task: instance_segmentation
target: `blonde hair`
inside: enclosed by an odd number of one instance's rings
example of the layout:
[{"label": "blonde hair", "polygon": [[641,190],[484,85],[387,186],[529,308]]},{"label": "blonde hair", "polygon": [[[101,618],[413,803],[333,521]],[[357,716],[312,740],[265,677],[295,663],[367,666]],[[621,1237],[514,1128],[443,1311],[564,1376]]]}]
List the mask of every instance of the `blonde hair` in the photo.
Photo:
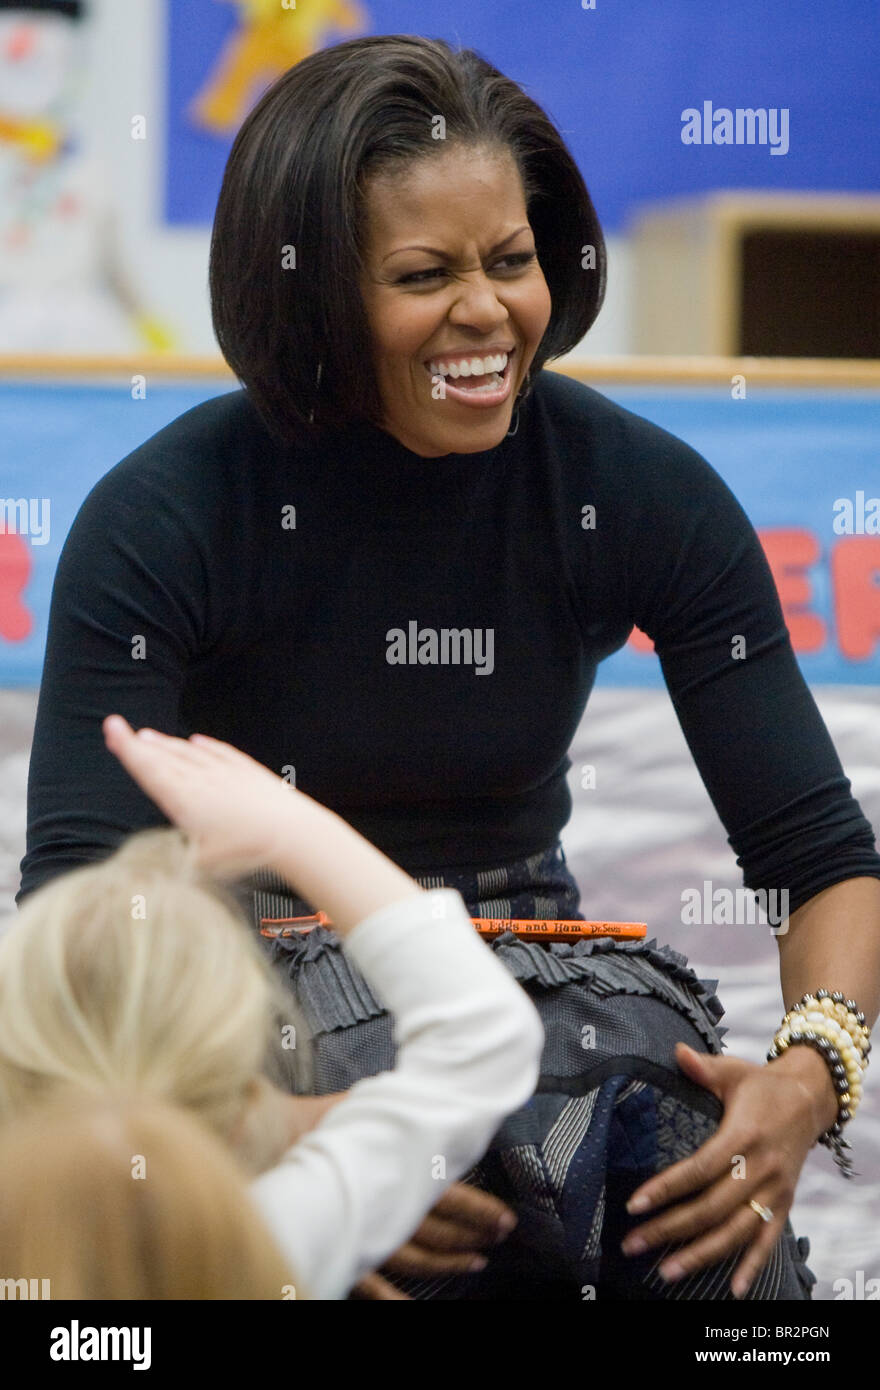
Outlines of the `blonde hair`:
[{"label": "blonde hair", "polygon": [[0,1131],[0,1246],[5,1279],[34,1281],[39,1291],[55,1300],[157,1300],[288,1299],[306,1296],[249,1198],[244,1174],[228,1151],[195,1116],[154,1098],[106,1092],[98,1097],[73,1089],[56,1092],[51,1101],[34,1107]]},{"label": "blonde hair", "polygon": [[[231,892],[199,871],[191,846],[176,828],[137,831],[101,864],[77,867],[44,885],[25,901],[15,922],[0,941],[0,1124],[61,1087],[74,1086],[92,1093],[118,1087],[165,1099],[194,1111],[221,1137],[230,1141],[257,1089],[260,1074],[273,1058],[272,1044],[280,1039],[280,1013],[292,1016],[291,1002],[276,981]],[[253,1132],[251,1166],[257,1170],[278,1153],[277,1136]]]}]

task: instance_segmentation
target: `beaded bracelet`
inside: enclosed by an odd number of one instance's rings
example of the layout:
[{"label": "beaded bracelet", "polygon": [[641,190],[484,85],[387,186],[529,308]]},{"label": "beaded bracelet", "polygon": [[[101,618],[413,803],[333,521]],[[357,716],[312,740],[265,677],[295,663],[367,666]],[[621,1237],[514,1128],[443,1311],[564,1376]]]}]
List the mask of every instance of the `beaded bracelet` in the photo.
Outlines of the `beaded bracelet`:
[{"label": "beaded bracelet", "polygon": [[843,995],[839,993],[832,994],[821,988],[814,996],[808,993],[803,996],[798,1008],[815,1006],[830,1019],[834,1019],[845,1028],[854,1044],[865,1057],[870,1049],[870,1031],[865,1024],[865,1016],[857,1007],[854,1000],[844,1000]]},{"label": "beaded bracelet", "polygon": [[865,1023],[865,1016],[852,999],[846,999],[842,993],[818,989],[815,994],[805,993],[801,1000],[787,1011],[767,1053],[768,1062],[779,1057],[790,1046],[802,1043],[817,1049],[829,1067],[838,1102],[838,1113],[834,1124],[817,1140],[829,1149],[845,1177],[854,1177],[851,1160],[844,1151],[851,1147],[842,1136],[843,1126],[852,1118],[861,1100],[863,1075],[871,1048],[870,1033]]},{"label": "beaded bracelet", "polygon": [[849,1108],[853,1116],[862,1096],[862,1076],[865,1064],[860,1051],[853,1042],[851,1033],[835,1019],[829,1017],[822,1012],[811,1010],[807,1004],[787,1015],[777,1034],[779,1041],[789,1044],[802,1034],[814,1033],[828,1041],[840,1055],[840,1063],[844,1068],[848,1085],[846,1096],[841,1093],[841,1103]]}]

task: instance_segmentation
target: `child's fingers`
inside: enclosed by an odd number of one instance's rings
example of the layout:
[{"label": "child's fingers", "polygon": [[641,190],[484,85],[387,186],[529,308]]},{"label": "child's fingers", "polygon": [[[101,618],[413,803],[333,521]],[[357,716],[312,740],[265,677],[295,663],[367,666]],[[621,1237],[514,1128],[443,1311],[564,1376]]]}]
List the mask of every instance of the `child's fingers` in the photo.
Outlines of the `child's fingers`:
[{"label": "child's fingers", "polygon": [[176,819],[180,808],[179,798],[186,795],[187,789],[210,772],[210,766],[199,766],[197,751],[174,739],[144,739],[129,729],[116,731],[115,735],[107,738],[110,750],[141,789],[167,813]]},{"label": "child's fingers", "polygon": [[228,743],[200,733],[195,733],[190,736],[189,743],[217,760],[227,764],[240,767],[244,764],[274,776],[271,770],[250,755]]},{"label": "child's fingers", "polygon": [[200,775],[193,767],[163,752],[157,756],[146,747],[130,747],[118,750],[117,756],[128,774],[154,799],[164,800],[168,795],[186,791]]},{"label": "child's fingers", "polygon": [[234,794],[240,797],[256,775],[267,791],[271,783],[279,780],[272,772],[246,754],[221,741],[202,736],[186,740],[152,730],[140,730],[136,734],[120,716],[121,723],[114,729],[105,725],[108,746],[129,774],[169,817],[180,823],[192,814],[200,815],[203,797],[209,794],[222,802]]},{"label": "child's fingers", "polygon": [[[139,747],[145,744],[155,749],[161,747],[163,751],[171,752],[193,764],[200,764],[206,767],[220,760],[228,764],[246,762],[265,771],[269,771],[249,755],[225,742],[201,733],[192,733],[187,740],[148,728],[144,737],[144,730],[134,731],[121,715],[113,715],[104,720],[104,732],[109,741],[119,741],[120,748],[126,746],[120,735],[124,733],[128,736],[129,746]],[[129,743],[132,738],[141,740],[140,745]]]},{"label": "child's fingers", "polygon": [[122,717],[114,715],[105,720],[103,725],[106,741],[111,751],[128,767],[133,761],[136,766],[168,766],[171,759],[190,768],[200,765],[206,768],[217,760],[208,750],[192,743],[147,727],[134,731]]},{"label": "child's fingers", "polygon": [[114,713],[105,717],[102,722],[102,730],[106,739],[110,741],[118,741],[123,735],[132,735],[134,731],[126,719],[118,713]]},{"label": "child's fingers", "polygon": [[212,873],[235,879],[262,862],[275,830],[274,783],[283,786],[282,780],[247,755],[217,740],[187,740],[146,729],[135,732],[121,716],[103,721],[107,746],[142,790],[196,845],[196,862]]},{"label": "child's fingers", "polygon": [[190,743],[207,751],[226,757],[230,755],[237,757],[243,756],[240,750],[234,749],[230,744],[199,732],[190,735]]},{"label": "child's fingers", "polygon": [[111,715],[104,720],[102,726],[106,741],[112,748],[141,750],[146,747],[165,750],[177,745],[185,747],[182,741],[145,725],[137,731],[120,715]]},{"label": "child's fingers", "polygon": [[172,775],[193,776],[198,770],[193,758],[181,753],[179,749],[158,740],[148,740],[135,734],[110,749],[129,772],[140,780],[145,778],[151,780]]},{"label": "child's fingers", "polygon": [[142,748],[146,748],[151,756],[164,764],[173,762],[188,769],[205,773],[216,767],[217,759],[213,752],[182,738],[149,731],[140,730],[135,740]]},{"label": "child's fingers", "polygon": [[178,753],[192,763],[207,768],[222,763],[228,765],[240,765],[245,762],[257,767],[263,767],[244,752],[222,741],[200,733],[192,733],[187,740],[163,734],[150,730],[150,736],[146,741],[151,744],[157,745],[161,743],[163,747]]}]

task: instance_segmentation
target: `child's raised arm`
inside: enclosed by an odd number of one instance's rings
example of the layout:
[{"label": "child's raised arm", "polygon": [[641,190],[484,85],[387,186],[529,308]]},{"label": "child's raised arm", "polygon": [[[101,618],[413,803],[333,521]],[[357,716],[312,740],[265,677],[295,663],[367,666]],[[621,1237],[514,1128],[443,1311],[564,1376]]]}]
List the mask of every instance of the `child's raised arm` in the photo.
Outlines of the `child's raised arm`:
[{"label": "child's raised arm", "polygon": [[254,1181],[252,1192],[282,1249],[314,1298],[338,1298],[412,1235],[427,1210],[482,1155],[502,1119],[529,1098],[537,1081],[543,1034],[538,1014],[522,989],[474,931],[461,895],[449,888],[425,892],[345,822],[231,746],[195,735],[188,741],[142,731],[136,736],[124,720],[104,723],[107,744],[144,789],[195,844],[204,868],[233,875],[265,863],[277,868],[306,898],[329,911],[351,960],[394,1017],[398,1049],[395,1070],[359,1081],[277,1165]]},{"label": "child's raised arm", "polygon": [[135,733],[121,715],[110,715],[102,722],[106,744],[140,786],[196,846],[199,864],[219,877],[235,878],[263,865],[276,869],[302,896],[331,915],[335,930],[344,935],[378,909],[423,892],[416,882],[332,811],[290,785],[248,755],[226,743],[198,734],[186,740],[145,729]]}]

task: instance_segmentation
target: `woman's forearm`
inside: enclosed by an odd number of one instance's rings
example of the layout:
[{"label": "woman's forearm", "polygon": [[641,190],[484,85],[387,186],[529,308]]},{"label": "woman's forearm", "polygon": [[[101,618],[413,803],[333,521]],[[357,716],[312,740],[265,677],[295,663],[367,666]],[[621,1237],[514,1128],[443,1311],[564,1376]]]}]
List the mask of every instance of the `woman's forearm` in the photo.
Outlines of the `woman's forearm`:
[{"label": "woman's forearm", "polygon": [[330,916],[335,930],[344,935],[370,914],[398,900],[419,894],[423,891],[417,883],[337,814],[298,790],[291,795],[267,862],[305,898]]},{"label": "woman's forearm", "polygon": [[[855,1000],[870,1028],[880,1012],[880,879],[860,876],[835,884],[815,895],[790,916],[787,932],[778,936],[782,990],[786,1009],[807,993],[823,988]],[[818,1131],[828,1128],[836,1116],[837,1104],[826,1062],[811,1047],[793,1047],[773,1063],[810,1088],[815,1098]]]},{"label": "woman's forearm", "polygon": [[842,991],[846,997],[855,999],[870,1028],[880,1012],[880,878],[856,877],[833,885],[817,894],[790,916],[787,932],[778,936],[781,981],[786,1007],[795,1002],[806,992],[823,987],[831,991]]}]

